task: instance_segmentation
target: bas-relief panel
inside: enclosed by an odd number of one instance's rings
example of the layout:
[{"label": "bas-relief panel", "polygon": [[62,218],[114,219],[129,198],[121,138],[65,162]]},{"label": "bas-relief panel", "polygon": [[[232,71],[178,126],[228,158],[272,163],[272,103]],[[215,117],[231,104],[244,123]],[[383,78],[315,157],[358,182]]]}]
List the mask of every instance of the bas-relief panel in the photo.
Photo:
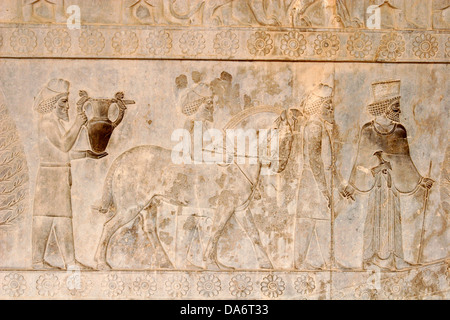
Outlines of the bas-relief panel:
[{"label": "bas-relief panel", "polygon": [[[10,110],[27,155],[31,195],[28,200],[32,208],[10,223],[20,231],[21,242],[2,252],[3,269],[24,270],[80,267],[83,280],[92,283],[99,277],[122,282],[121,297],[133,294],[131,270],[140,270],[139,280],[150,270],[161,270],[148,279],[164,292],[156,291],[154,296],[196,297],[195,281],[211,281],[221,288],[218,297],[280,297],[353,298],[357,288],[386,298],[388,281],[425,281],[431,277],[429,289],[417,285],[401,297],[415,297],[447,288],[444,272],[448,238],[445,190],[445,156],[448,109],[446,65],[389,65],[241,62],[127,61],[119,65],[106,61],[73,61],[68,65],[62,61],[37,60],[32,62],[9,60],[2,62],[2,85],[5,92],[4,105],[22,107]],[[251,165],[231,165],[203,164],[180,167],[169,163],[171,159],[153,145],[171,150],[177,142],[170,141],[174,130],[188,127],[192,120],[202,121],[210,128],[271,128],[276,122],[281,129],[284,116],[290,133],[288,160],[280,173],[259,177]],[[39,97],[50,97],[60,88],[68,91],[69,119],[80,126],[87,120],[76,112],[84,105],[90,121],[81,131],[72,150],[79,159],[60,172],[71,171],[71,210],[65,209],[64,197],[49,198],[50,181],[42,174],[43,167],[56,164],[43,163],[50,154],[41,154],[47,140],[42,137]],[[41,210],[55,210],[50,215],[73,215],[73,249],[62,242],[71,240],[58,233],[59,221],[70,220],[66,217],[53,217],[47,232],[40,235],[44,240],[44,260],[38,262],[36,233],[44,229],[35,222],[50,219],[39,215]],[[378,94],[398,102],[398,113],[392,115],[401,136],[387,142],[374,120],[382,121]],[[111,119],[119,118],[109,141],[98,139],[91,112],[107,112],[110,105],[118,106]],[[271,294],[258,287],[240,294],[233,292],[233,281],[257,282],[250,270],[266,270],[268,279],[280,288]],[[366,182],[360,174],[378,177],[373,171],[380,166],[378,198],[358,184]],[[213,108],[193,112],[188,105],[207,92]],[[52,281],[62,288],[66,272],[45,273],[35,282]],[[381,289],[366,287],[371,270],[381,270]],[[372,235],[368,230],[374,227],[372,214],[377,219],[391,217],[383,226],[385,234]],[[166,284],[173,280],[192,286],[191,291],[171,293]],[[102,206],[108,194],[114,194],[107,204],[121,205],[110,212]],[[374,84],[387,74],[402,81]],[[162,181],[160,190],[149,196],[145,190]],[[2,244],[9,244],[10,227],[3,230]],[[172,278],[166,270],[184,270],[179,279]],[[364,130],[369,130],[370,149],[365,151]],[[393,156],[402,140],[404,154]],[[218,223],[217,213],[229,216],[227,221]],[[108,231],[108,222],[125,215]],[[394,190],[382,185],[389,182],[400,185]],[[370,241],[378,241],[386,246],[370,247]],[[64,291],[55,289],[54,296],[65,296]],[[385,259],[372,259],[374,250]],[[332,283],[330,270],[339,271]],[[191,197],[192,182],[199,191]],[[214,277],[205,270],[221,270]],[[47,81],[57,76],[70,80]],[[114,95],[117,90],[124,90],[126,96]],[[410,172],[396,173],[405,165]],[[280,117],[280,112],[287,107],[291,110]],[[152,163],[152,153],[157,153],[159,158]],[[24,272],[27,279],[38,274]],[[22,75],[28,72],[34,76],[24,79]],[[6,279],[15,273],[4,272]],[[76,260],[68,261],[74,251]],[[99,100],[91,97],[112,97]],[[156,90],[164,84],[165,91]],[[113,271],[93,271],[89,268]],[[142,150],[132,148],[143,145]]]},{"label": "bas-relief panel", "polygon": [[[448,110],[448,1],[156,1],[73,1],[6,1],[0,7],[0,71],[0,298],[43,298],[328,299],[448,299]],[[83,30],[63,30],[60,23],[65,23],[65,9],[72,4],[81,6]],[[365,30],[369,5],[377,5],[381,13],[380,30]]]}]

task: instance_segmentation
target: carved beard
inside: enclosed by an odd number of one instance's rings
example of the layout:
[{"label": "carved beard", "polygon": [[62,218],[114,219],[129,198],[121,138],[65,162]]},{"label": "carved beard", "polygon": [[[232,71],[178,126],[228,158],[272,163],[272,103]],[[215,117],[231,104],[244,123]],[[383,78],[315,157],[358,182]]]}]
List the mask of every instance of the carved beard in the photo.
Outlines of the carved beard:
[{"label": "carved beard", "polygon": [[69,115],[68,110],[59,106],[57,106],[56,109],[56,113],[58,118],[63,121],[65,122],[69,122]]},{"label": "carved beard", "polygon": [[386,116],[389,120],[400,123],[400,112],[396,111],[394,111],[390,108],[389,107],[386,113]]},{"label": "carved beard", "polygon": [[398,101],[395,101],[387,107],[385,114],[388,119],[395,122],[400,122],[400,105]]}]

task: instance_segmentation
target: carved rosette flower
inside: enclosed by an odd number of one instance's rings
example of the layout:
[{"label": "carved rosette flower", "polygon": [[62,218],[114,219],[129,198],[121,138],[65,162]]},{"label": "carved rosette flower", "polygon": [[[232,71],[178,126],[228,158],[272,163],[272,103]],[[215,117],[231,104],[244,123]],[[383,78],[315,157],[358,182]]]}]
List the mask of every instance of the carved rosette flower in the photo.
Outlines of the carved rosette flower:
[{"label": "carved rosette flower", "polygon": [[284,282],[283,279],[275,275],[269,275],[265,277],[261,283],[261,292],[266,296],[270,298],[276,298],[281,295],[282,295],[286,287]]},{"label": "carved rosette flower", "polygon": [[42,296],[47,296],[51,297],[55,296],[58,292],[60,287],[60,282],[57,276],[52,274],[44,274],[39,277],[36,283],[36,289],[38,290],[38,294]]},{"label": "carved rosette flower", "polygon": [[326,33],[319,34],[314,42],[314,49],[316,54],[322,56],[331,57],[336,55],[340,48],[340,42],[337,36],[338,35],[335,35],[330,32],[326,32]]},{"label": "carved rosette flower", "polygon": [[23,295],[27,287],[26,282],[23,276],[16,273],[12,273],[7,275],[4,277],[3,285],[2,287],[4,292],[11,297],[18,297]]},{"label": "carved rosette flower", "polygon": [[415,292],[414,293],[419,295],[422,294],[427,294],[435,292],[439,290],[439,278],[437,273],[429,269],[425,269],[420,271],[413,279],[411,282]]},{"label": "carved rosette flower", "polygon": [[376,288],[375,288],[371,285],[361,285],[355,289],[355,298],[361,300],[377,300],[378,296],[378,292]]},{"label": "carved rosette flower", "polygon": [[104,290],[104,294],[110,297],[117,297],[122,294],[125,287],[124,283],[120,277],[119,278],[117,274],[109,274],[102,283],[102,287]]},{"label": "carved rosette flower", "polygon": [[121,32],[116,32],[112,40],[112,46],[115,52],[121,55],[126,55],[133,54],[138,48],[139,44],[139,40],[135,32],[129,31],[119,31]]},{"label": "carved rosette flower", "polygon": [[422,58],[428,59],[435,56],[438,50],[438,43],[435,37],[429,34],[420,34],[422,35],[416,37],[413,43],[413,51],[416,56],[422,59],[424,59]]},{"label": "carved rosette flower", "polygon": [[356,58],[357,58],[361,59],[365,57],[371,52],[372,48],[372,41],[371,41],[369,36],[361,32],[357,32],[350,36],[348,41],[347,42],[347,49],[350,55]]},{"label": "carved rosette flower", "polygon": [[388,279],[383,283],[382,288],[384,294],[388,299],[393,300],[399,300],[404,299],[404,298],[408,291],[407,284],[404,278],[400,277],[392,277]]},{"label": "carved rosette flower", "polygon": [[155,280],[152,276],[148,275],[146,275],[142,277],[137,277],[133,283],[133,289],[136,294],[148,298],[154,294],[156,292],[157,288],[157,284]]},{"label": "carved rosette flower", "polygon": [[172,297],[176,298],[180,298],[184,296],[188,293],[189,289],[189,284],[186,278],[180,275],[178,276],[174,276],[169,279],[165,282],[165,288],[167,293]]},{"label": "carved rosette flower", "polygon": [[221,290],[221,281],[215,276],[211,274],[207,275],[205,275],[200,278],[197,284],[197,289],[200,294],[205,297],[209,298],[217,296]]},{"label": "carved rosette flower", "polygon": [[214,49],[217,54],[224,56],[230,56],[234,55],[237,51],[239,47],[239,40],[237,39],[237,35],[229,30],[227,31],[223,31],[217,34],[216,35],[214,41]]},{"label": "carved rosette flower", "polygon": [[304,274],[297,278],[294,284],[297,292],[304,295],[313,293],[316,287],[315,280],[313,277],[307,274]]},{"label": "carved rosette flower", "polygon": [[67,52],[71,46],[71,38],[68,32],[64,30],[60,29],[61,30],[53,30],[49,31],[44,39],[44,42],[46,47],[49,52],[56,54],[61,54]]},{"label": "carved rosette flower", "polygon": [[82,51],[86,54],[98,54],[104,49],[105,45],[105,39],[103,35],[100,31],[96,31],[96,30],[91,31],[87,30],[89,31],[84,31],[81,35],[79,39],[79,45]]},{"label": "carved rosette flower", "polygon": [[37,45],[37,39],[34,32],[32,30],[26,29],[19,29],[14,31],[11,37],[10,42],[11,46],[15,52],[20,53],[30,53],[34,51]]},{"label": "carved rosette flower", "polygon": [[283,35],[282,39],[281,40],[281,47],[280,47],[284,55],[291,57],[300,57],[304,52],[305,51],[307,42],[304,36],[304,35],[297,31],[291,31],[288,33]]},{"label": "carved rosette flower", "polygon": [[271,35],[263,31],[258,31],[251,35],[251,36],[247,43],[247,46],[250,53],[251,54],[255,56],[265,56],[271,52],[273,48],[273,41]]},{"label": "carved rosette flower", "polygon": [[234,296],[238,298],[244,298],[248,296],[253,290],[253,284],[250,277],[247,276],[243,274],[239,275],[237,275],[232,278],[229,284],[229,289],[231,294]]},{"label": "carved rosette flower", "polygon": [[398,58],[402,56],[405,51],[405,42],[402,36],[394,32],[384,35],[381,40],[381,43],[378,49],[378,56],[382,59],[390,61],[394,61]]},{"label": "carved rosette flower", "polygon": [[172,39],[170,33],[164,30],[160,30],[158,31],[153,31],[149,33],[149,37],[147,39],[147,47],[149,51],[150,54],[155,55],[164,55],[169,53],[172,47]]},{"label": "carved rosette flower", "polygon": [[202,53],[205,48],[205,40],[203,36],[200,32],[189,31],[184,33],[179,40],[181,49],[183,54],[192,55],[190,56],[195,56]]}]

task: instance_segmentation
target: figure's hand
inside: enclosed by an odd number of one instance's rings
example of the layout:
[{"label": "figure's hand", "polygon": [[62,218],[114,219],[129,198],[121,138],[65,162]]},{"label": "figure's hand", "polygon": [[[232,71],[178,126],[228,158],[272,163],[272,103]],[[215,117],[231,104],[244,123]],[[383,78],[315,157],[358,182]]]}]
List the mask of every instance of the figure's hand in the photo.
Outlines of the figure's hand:
[{"label": "figure's hand", "polygon": [[429,178],[423,178],[420,184],[422,187],[428,189],[428,190],[431,189],[434,183],[434,180],[433,180]]},{"label": "figure's hand", "polygon": [[77,115],[76,119],[75,120],[76,124],[80,126],[80,127],[86,124],[88,120],[87,116],[86,116],[85,112],[79,112]]},{"label": "figure's hand", "polygon": [[355,200],[354,196],[355,190],[352,186],[348,185],[347,185],[343,191],[341,193],[342,196],[348,199]]},{"label": "figure's hand", "polygon": [[327,201],[327,205],[330,210],[331,208],[331,196],[329,192],[327,191],[329,190],[326,190],[322,191],[322,193],[323,195]]},{"label": "figure's hand", "polygon": [[387,173],[388,170],[392,170],[392,168],[390,162],[385,162],[371,169],[371,171],[374,176],[380,172]]},{"label": "figure's hand", "polygon": [[115,99],[113,99],[113,103],[116,103],[121,112],[122,111],[123,111],[127,109],[127,108],[123,100],[124,98],[124,93],[122,92],[117,92],[115,95]]},{"label": "figure's hand", "polygon": [[122,111],[127,109],[126,105],[125,104],[122,100],[124,99],[124,93],[122,92],[117,92],[115,95],[115,99],[112,101],[118,105],[119,109],[123,110]]},{"label": "figure's hand", "polygon": [[79,96],[82,98],[88,98],[88,93],[86,91],[82,90],[79,91]]},{"label": "figure's hand", "polygon": [[122,100],[113,100],[113,102],[117,104],[117,105],[121,112],[122,111],[123,111],[127,109],[126,105],[125,104]]},{"label": "figure's hand", "polygon": [[331,171],[332,172],[336,172],[336,168],[337,170],[335,163],[336,162],[331,162],[333,163],[329,166],[328,166],[327,170]]},{"label": "figure's hand", "polygon": [[115,99],[122,100],[124,99],[124,92],[117,92],[115,95]]}]

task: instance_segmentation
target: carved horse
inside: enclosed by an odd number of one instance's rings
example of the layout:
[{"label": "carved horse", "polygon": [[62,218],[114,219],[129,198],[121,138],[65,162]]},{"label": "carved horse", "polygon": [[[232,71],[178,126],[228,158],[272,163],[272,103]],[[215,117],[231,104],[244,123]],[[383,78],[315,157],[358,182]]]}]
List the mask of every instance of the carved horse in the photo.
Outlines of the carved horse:
[{"label": "carved horse", "polygon": [[[101,207],[96,209],[103,213],[111,212],[112,217],[105,223],[95,257],[98,269],[110,269],[111,267],[107,262],[107,250],[111,238],[117,231],[140,215],[144,218],[148,237],[155,249],[161,268],[174,268],[159,239],[157,227],[158,204],[162,201],[179,206],[202,208],[209,208],[215,211],[210,239],[205,252],[205,268],[215,270],[227,268],[218,261],[217,255],[219,239],[233,214],[243,227],[253,243],[260,268],[271,269],[273,265],[262,245],[252,214],[248,208],[253,199],[258,196],[258,186],[261,170],[264,165],[262,160],[258,158],[258,164],[245,167],[246,173],[235,161],[226,167],[213,164],[172,164],[172,151],[156,146],[148,145],[133,148],[125,152],[114,161],[105,180]],[[290,156],[293,137],[293,112],[285,109],[275,122],[278,135],[279,152],[266,169],[278,174],[285,169]]]}]

